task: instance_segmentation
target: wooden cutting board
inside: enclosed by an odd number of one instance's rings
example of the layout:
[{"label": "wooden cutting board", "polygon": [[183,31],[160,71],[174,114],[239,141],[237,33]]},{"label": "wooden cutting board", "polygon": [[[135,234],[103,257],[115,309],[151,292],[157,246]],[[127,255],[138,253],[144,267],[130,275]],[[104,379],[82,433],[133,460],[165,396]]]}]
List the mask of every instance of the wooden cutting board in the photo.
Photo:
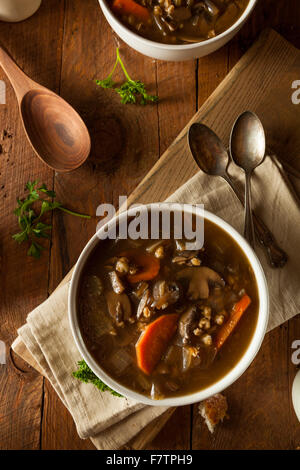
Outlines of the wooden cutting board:
[{"label": "wooden cutting board", "polygon": [[[266,132],[268,146],[274,151],[279,158],[300,172],[300,105],[292,103],[293,82],[300,79],[300,51],[272,30],[265,30],[257,41],[241,59],[186,126],[129,198],[128,204],[156,202],[164,200],[198,171],[187,145],[187,130],[193,122],[200,121],[211,127],[226,144],[228,141],[231,127],[238,114],[248,109],[256,112],[263,122]],[[172,408],[145,428],[130,444],[129,449],[142,449],[153,439],[175,410]],[[35,361],[20,339],[14,343],[14,351],[32,366],[42,373]],[[296,178],[292,178],[294,184],[300,191],[300,185]],[[71,271],[64,279],[61,284],[67,282],[71,275]]]}]

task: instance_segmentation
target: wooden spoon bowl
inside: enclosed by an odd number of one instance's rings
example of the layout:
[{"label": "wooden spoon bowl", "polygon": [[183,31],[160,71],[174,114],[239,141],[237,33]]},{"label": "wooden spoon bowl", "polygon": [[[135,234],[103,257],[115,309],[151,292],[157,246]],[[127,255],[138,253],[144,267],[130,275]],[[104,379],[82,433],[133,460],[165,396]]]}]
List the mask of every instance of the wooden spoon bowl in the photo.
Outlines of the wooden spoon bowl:
[{"label": "wooden spoon bowl", "polygon": [[82,165],[89,155],[91,145],[89,133],[84,123],[76,111],[64,100],[59,96],[46,88],[36,83],[24,74],[5,51],[0,47],[0,63],[7,75],[15,91],[19,105],[20,112],[25,132],[31,145],[37,156],[51,168],[59,172],[63,172],[70,171]]}]

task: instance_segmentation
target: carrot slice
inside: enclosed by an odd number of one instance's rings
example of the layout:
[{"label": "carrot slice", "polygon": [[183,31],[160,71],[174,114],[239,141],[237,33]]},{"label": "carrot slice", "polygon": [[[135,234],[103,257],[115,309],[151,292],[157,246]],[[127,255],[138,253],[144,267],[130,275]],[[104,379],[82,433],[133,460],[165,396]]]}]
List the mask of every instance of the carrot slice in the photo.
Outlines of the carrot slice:
[{"label": "carrot slice", "polygon": [[216,347],[218,351],[222,347],[224,343],[233,331],[244,313],[250,304],[251,300],[249,296],[245,294],[233,307],[229,320],[224,324],[218,332],[216,338]]},{"label": "carrot slice", "polygon": [[136,251],[132,250],[121,254],[126,257],[136,265],[139,269],[136,274],[130,274],[126,277],[130,283],[137,283],[141,281],[149,280],[153,279],[158,275],[160,268],[160,263],[159,259],[151,255],[140,253]]},{"label": "carrot slice", "polygon": [[148,9],[140,5],[133,0],[114,0],[112,4],[112,8],[115,13],[120,14],[130,14],[132,15],[139,20],[143,22],[147,22],[150,17],[150,13],[149,13]]},{"label": "carrot slice", "polygon": [[160,360],[177,328],[178,314],[166,314],[161,316],[147,326],[136,344],[136,353],[138,366],[145,374],[150,375]]}]

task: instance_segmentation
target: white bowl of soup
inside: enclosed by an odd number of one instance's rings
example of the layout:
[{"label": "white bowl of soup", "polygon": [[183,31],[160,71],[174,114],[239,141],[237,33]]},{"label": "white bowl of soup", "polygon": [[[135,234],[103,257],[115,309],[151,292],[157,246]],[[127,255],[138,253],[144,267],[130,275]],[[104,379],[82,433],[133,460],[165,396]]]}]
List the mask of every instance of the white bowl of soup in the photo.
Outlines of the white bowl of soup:
[{"label": "white bowl of soup", "polygon": [[253,10],[257,0],[113,0],[98,0],[105,17],[112,28],[119,36],[125,42],[135,50],[147,56],[157,59],[171,61],[181,61],[193,59],[208,55],[225,45],[241,28]]},{"label": "white bowl of soup", "polygon": [[[146,404],[162,406],[179,406],[198,402],[224,390],[242,375],[256,355],[264,337],[268,320],[268,288],[261,265],[253,250],[242,236],[226,222],[213,214],[185,204],[185,220],[199,223],[196,233],[204,230],[204,243],[195,247],[184,237],[178,236],[177,226],[178,220],[182,220],[182,211],[166,203],[146,205],[149,215],[149,226],[143,239],[115,237],[115,224],[125,227],[132,221],[136,222],[136,208],[123,213],[101,228],[87,244],[80,256],[74,270],[69,292],[69,320],[74,339],[83,358],[96,375],[106,384],[121,395]],[[168,235],[156,232],[154,237],[150,229],[154,224],[155,217],[166,217],[171,212],[171,230]],[[114,234],[112,238],[103,239],[104,233]]]}]

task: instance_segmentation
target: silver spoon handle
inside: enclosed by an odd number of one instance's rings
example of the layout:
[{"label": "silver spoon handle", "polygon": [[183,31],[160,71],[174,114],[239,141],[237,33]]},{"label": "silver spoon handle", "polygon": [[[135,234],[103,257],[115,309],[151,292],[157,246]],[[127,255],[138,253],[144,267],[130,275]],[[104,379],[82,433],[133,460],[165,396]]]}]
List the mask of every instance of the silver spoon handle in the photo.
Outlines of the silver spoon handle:
[{"label": "silver spoon handle", "polygon": [[[270,265],[274,268],[279,268],[283,267],[286,263],[288,258],[287,255],[277,244],[272,233],[261,219],[253,211],[253,222],[256,236],[258,241],[264,248],[268,257]],[[244,198],[238,189],[236,185],[227,174],[225,179],[231,187],[242,204],[244,206]]]},{"label": "silver spoon handle", "polygon": [[245,208],[244,231],[244,236],[250,245],[254,250],[255,247],[255,243],[254,230],[252,214],[251,193],[251,173],[246,173],[245,176]]}]

